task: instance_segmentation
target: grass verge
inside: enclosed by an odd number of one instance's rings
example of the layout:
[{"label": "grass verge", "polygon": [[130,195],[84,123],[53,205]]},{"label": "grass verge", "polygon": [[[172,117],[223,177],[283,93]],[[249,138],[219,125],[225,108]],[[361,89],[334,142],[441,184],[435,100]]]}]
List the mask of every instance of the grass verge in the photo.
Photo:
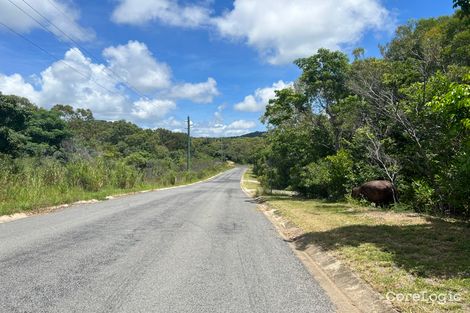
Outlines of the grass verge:
[{"label": "grass verge", "polygon": [[[284,196],[266,196],[267,203],[276,209],[276,213],[281,215],[302,229],[305,233],[298,241],[298,249],[304,249],[313,244],[339,259],[385,297],[389,296],[393,305],[401,312],[470,312],[470,223],[421,215],[413,213],[400,213],[380,210],[347,203],[333,203],[314,200],[305,200]],[[432,295],[447,295],[444,301],[434,300]],[[449,301],[449,293],[457,296],[456,301]],[[420,295],[418,300],[411,299],[410,293]],[[397,294],[404,294],[408,299],[400,299]]]},{"label": "grass verge", "polygon": [[153,182],[140,182],[126,188],[122,188],[111,185],[104,186],[95,190],[88,190],[79,186],[69,186],[62,184],[48,184],[40,183],[34,184],[35,179],[31,179],[33,182],[9,184],[9,192],[0,193],[0,216],[24,212],[30,212],[47,207],[56,206],[80,201],[93,200],[91,199],[103,200],[110,196],[147,190],[184,185],[204,180],[233,167],[233,165],[225,164],[199,172],[177,176],[170,180],[156,180]]},{"label": "grass verge", "polygon": [[251,167],[249,167],[244,173],[242,180],[242,183],[245,189],[250,193],[254,195],[258,194],[260,191],[260,184],[257,179],[255,175],[254,175]]}]

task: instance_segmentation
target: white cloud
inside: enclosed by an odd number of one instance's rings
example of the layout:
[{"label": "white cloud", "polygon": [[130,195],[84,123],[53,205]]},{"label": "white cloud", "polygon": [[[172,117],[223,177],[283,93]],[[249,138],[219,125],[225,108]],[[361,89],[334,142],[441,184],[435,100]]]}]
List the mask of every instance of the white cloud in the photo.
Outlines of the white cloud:
[{"label": "white cloud", "polygon": [[131,86],[140,92],[147,93],[158,92],[160,97],[175,99],[185,99],[197,103],[208,103],[212,102],[214,97],[218,95],[217,82],[212,78],[208,78],[207,82],[195,83],[182,83],[176,84],[172,82],[172,76],[170,67],[166,64],[157,61],[145,44],[135,41],[130,41],[125,45],[113,46],[105,49],[103,53],[109,64],[110,69]]},{"label": "white cloud", "polygon": [[192,127],[192,135],[199,137],[216,137],[237,136],[245,134],[250,132],[257,126],[256,122],[252,121],[242,120],[238,120],[234,121],[229,124],[225,124],[223,119],[222,112],[225,108],[225,105],[221,105],[217,107],[217,110],[214,114],[214,121],[207,123],[195,123]]},{"label": "white cloud", "polygon": [[11,94],[27,98],[34,103],[38,103],[39,95],[38,93],[31,84],[26,82],[20,74],[14,74],[10,76],[7,76],[0,74],[0,90],[3,94],[7,94],[7,95]]},{"label": "white cloud", "polygon": [[92,63],[90,59],[86,58],[77,48],[68,50],[63,59],[52,64],[42,72],[37,79],[37,88],[25,81],[23,77],[17,73],[10,76],[0,75],[0,91],[5,94],[13,94],[22,96],[27,98],[36,104],[43,107],[50,107],[59,103],[66,104],[70,104],[77,108],[87,108],[92,109],[96,116],[108,119],[117,119],[123,112],[128,99],[115,85],[115,82],[106,75],[104,65]]},{"label": "white cloud", "polygon": [[135,41],[129,41],[126,45],[122,45],[109,47],[104,50],[103,54],[107,60],[112,71],[121,77],[140,92],[149,92],[164,88],[169,87],[171,83],[171,70],[167,64],[158,62],[154,57],[145,44]]},{"label": "white cloud", "polygon": [[[71,40],[56,28],[60,29],[70,37],[76,41],[89,41],[95,39],[95,34],[93,30],[81,26],[78,22],[80,15],[78,10],[70,5],[70,1],[54,0],[31,0],[26,2],[31,6],[20,0],[13,0],[14,5],[8,1],[0,1],[0,20],[14,30],[21,33],[25,33],[37,28],[42,28],[37,22],[27,15],[28,14],[34,17],[39,21],[43,21],[43,25],[51,32],[55,34],[60,40],[69,41]],[[46,22],[31,8],[33,8],[53,23],[57,28]]]},{"label": "white cloud", "polygon": [[177,108],[175,102],[168,100],[157,100],[159,99],[151,100],[145,100],[141,99],[141,100],[134,102],[134,107],[131,114],[141,119],[158,118],[164,117],[170,110]]},{"label": "white cloud", "polygon": [[209,19],[210,11],[206,6],[195,4],[181,5],[175,0],[119,0],[119,4],[115,9],[112,16],[112,20],[117,23],[137,25],[141,25],[154,20],[157,20],[167,25],[185,27],[196,27],[206,23]]},{"label": "white cloud", "polygon": [[[238,136],[243,135],[249,133],[252,129],[256,127],[256,123],[247,121],[236,121],[228,125],[222,124],[210,124],[202,125],[196,124],[191,131],[194,136],[199,137],[221,137]],[[242,127],[235,127],[240,126]]]},{"label": "white cloud", "polygon": [[[71,105],[76,108],[87,108],[92,110],[96,117],[109,120],[115,120],[124,118],[147,119],[161,119],[176,107],[175,99],[188,99],[197,102],[210,102],[218,93],[215,80],[210,78],[205,83],[188,84],[184,83],[174,86],[170,76],[171,70],[155,60],[145,45],[138,42],[130,42],[125,46],[111,47],[104,50],[110,61],[106,64],[98,64],[83,55],[79,49],[75,48],[68,50],[62,60],[53,63],[37,76],[34,85],[28,82],[19,74],[7,76],[0,73],[0,92],[7,94],[14,94],[26,97],[38,105],[44,107],[50,107],[58,103]],[[123,87],[123,83],[128,83],[141,90],[155,91],[148,98],[133,102],[131,95],[128,90]],[[177,97],[172,97],[175,90],[181,91]],[[123,79],[118,78],[110,72],[110,68]]]},{"label": "white cloud", "polygon": [[67,51],[63,60],[54,63],[41,73],[40,82],[41,87],[38,105],[49,107],[55,104],[60,103],[70,104],[78,108],[89,108],[99,116],[105,116],[109,119],[116,119],[123,113],[126,103],[130,100],[116,87],[116,81],[110,78],[107,73],[105,65],[93,63],[90,59],[86,58],[79,49],[75,48]]},{"label": "white cloud", "polygon": [[275,91],[290,87],[294,84],[290,83],[287,83],[281,80],[272,85],[271,87],[259,88],[255,90],[254,94],[246,96],[242,102],[235,104],[235,109],[239,111],[254,112],[260,112],[264,111],[269,102],[269,100],[275,97]]},{"label": "white cloud", "polygon": [[186,125],[186,121],[181,120],[177,119],[173,116],[170,117],[165,119],[155,124],[155,127],[157,128],[161,127],[159,128],[180,128],[185,126]]},{"label": "white cloud", "polygon": [[252,121],[240,120],[238,120],[233,122],[227,126],[227,129],[234,130],[242,130],[251,129],[255,127],[256,127],[256,123]]},{"label": "white cloud", "polygon": [[208,78],[207,82],[197,83],[186,83],[175,85],[172,89],[170,93],[171,97],[178,99],[188,99],[194,102],[199,103],[211,103],[215,96],[219,95],[219,92],[217,88],[217,82],[212,78]]},{"label": "white cloud", "polygon": [[320,48],[338,49],[344,45],[349,45],[357,43],[365,32],[372,29],[377,30],[389,29],[391,19],[389,13],[381,4],[379,0],[285,0],[235,0],[233,9],[222,16],[214,19],[213,21],[222,36],[246,40],[247,44],[257,49],[266,60],[273,64],[288,63],[299,57],[305,57],[313,54]]},{"label": "white cloud", "polygon": [[222,124],[223,122],[223,117],[222,113],[226,106],[224,105],[219,105],[216,112],[214,112],[214,120],[216,124]]}]

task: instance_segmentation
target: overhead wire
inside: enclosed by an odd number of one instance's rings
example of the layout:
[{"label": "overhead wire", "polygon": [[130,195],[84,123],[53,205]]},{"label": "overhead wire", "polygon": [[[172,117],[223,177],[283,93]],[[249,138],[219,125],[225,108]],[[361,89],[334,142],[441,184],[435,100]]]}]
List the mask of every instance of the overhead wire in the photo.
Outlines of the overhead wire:
[{"label": "overhead wire", "polygon": [[116,94],[121,96],[122,95],[117,92],[109,89],[98,82],[90,75],[88,75],[82,72],[62,59],[58,58],[38,44],[13,29],[7,25],[0,21],[0,25],[4,27],[24,40],[28,42],[35,47],[51,57],[55,60],[64,64],[74,71],[81,75],[82,76],[87,79],[89,79],[98,86],[110,93]]},{"label": "overhead wire", "polygon": [[[29,3],[25,0],[22,0],[27,6],[48,23],[57,30],[63,35],[77,46],[82,52],[92,60],[97,58],[74,39],[68,34],[52,22],[52,21],[42,14]],[[101,67],[100,72],[104,72],[108,77],[112,79],[117,83],[121,83],[141,98],[148,98],[142,94],[134,87],[124,78],[108,67],[104,66],[105,67]],[[11,0],[7,0],[24,14],[28,16],[46,31],[53,33],[49,28],[21,7],[19,6]],[[48,0],[54,8],[68,19],[67,15],[55,5],[52,1]],[[115,77],[112,77],[107,71],[111,72]],[[73,48],[73,47],[69,42],[69,46]],[[20,36],[24,38],[24,36]],[[37,46],[37,44],[34,45]]]},{"label": "overhead wire", "polygon": [[[36,13],[61,33],[68,39],[72,42],[86,55],[91,59],[98,59],[98,58],[82,46],[68,34],[52,22],[52,21],[42,14],[29,3],[25,0],[21,0]],[[119,78],[115,80],[123,84],[130,90],[142,98],[146,97],[140,93],[134,86],[127,82],[127,80],[117,73],[110,68],[106,67],[101,67],[101,71],[105,70],[106,75],[111,78],[112,78],[106,71],[110,72],[117,78]],[[55,5],[52,6],[67,19],[70,19],[66,14]],[[53,4],[52,0],[48,0],[49,3]]]}]

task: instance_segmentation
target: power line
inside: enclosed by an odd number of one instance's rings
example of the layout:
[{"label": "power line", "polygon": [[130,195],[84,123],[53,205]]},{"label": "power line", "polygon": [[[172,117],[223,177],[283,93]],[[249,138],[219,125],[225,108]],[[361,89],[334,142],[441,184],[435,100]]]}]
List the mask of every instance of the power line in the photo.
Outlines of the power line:
[{"label": "power line", "polygon": [[[80,44],[64,31],[52,22],[52,21],[42,14],[29,3],[25,0],[21,0],[36,13],[61,33],[83,51],[84,54],[89,56],[91,60],[92,59],[98,59],[98,58],[82,46]],[[137,89],[127,82],[127,80],[115,72],[111,69],[107,67],[102,67],[100,71],[104,71],[107,76],[114,79],[118,82],[123,83],[128,89],[132,91],[140,97],[143,98],[147,98],[140,93]],[[48,2],[52,4],[53,7],[67,19],[69,19],[65,13],[54,5],[52,1],[48,0]],[[111,72],[115,77],[111,77],[109,73],[105,72],[107,71]],[[46,28],[45,27],[46,31],[52,32]],[[28,16],[32,17],[28,13]],[[25,14],[27,13],[22,10]]]},{"label": "power line", "polygon": [[[92,59],[94,58],[97,59],[93,54],[88,51],[64,31],[57,26],[50,20],[42,14],[29,3],[25,0],[21,0],[37,14],[66,37],[68,39],[74,43],[78,47],[87,55]],[[107,76],[117,82],[123,83],[127,88],[131,90],[141,98],[147,98],[139,92],[132,86],[122,77],[109,68],[105,66],[101,67],[100,71],[104,71]],[[7,0],[24,14],[28,16],[44,29],[45,31],[53,33],[52,31],[30,14],[11,0]],[[65,14],[54,5],[52,6],[57,10],[67,18],[69,18]],[[114,78],[110,76],[111,75],[105,71],[111,71],[115,76]],[[73,46],[69,44],[69,46],[73,48]]]},{"label": "power line", "polygon": [[[64,31],[56,25],[49,19],[42,14],[29,3],[25,0],[21,0],[35,12],[45,20],[56,29],[69,39],[87,55],[92,59],[98,59],[98,58],[82,46],[75,40]],[[102,67],[101,71],[105,70],[111,72],[115,77],[119,78],[117,80],[125,85],[129,89],[142,98],[146,98],[141,93],[124,78],[111,69],[106,67]],[[55,5],[53,3],[51,0],[47,1],[60,13],[68,20],[70,18],[66,14]],[[110,74],[106,73],[108,76]]]},{"label": "power line", "polygon": [[[37,14],[50,24],[52,26],[65,36],[68,39],[78,46],[83,50],[86,51],[83,47],[80,47],[80,46],[77,42],[61,29],[55,25],[55,24],[42,14],[26,1],[24,0],[21,1],[24,3],[30,8]],[[11,0],[7,0],[10,1],[11,3]],[[48,31],[50,31],[49,29]]]},{"label": "power line", "polygon": [[55,5],[54,1],[50,0],[47,0],[51,6],[52,6],[67,19],[71,18],[70,17]]},{"label": "power line", "polygon": [[113,91],[104,86],[96,81],[90,74],[90,76],[80,71],[65,61],[61,59],[59,59],[51,53],[34,42],[28,38],[17,32],[2,22],[0,20],[0,25],[1,25],[10,31],[23,39],[28,42],[35,47],[51,57],[55,60],[63,63],[76,72],[83,76],[84,78],[89,79],[97,85],[110,93],[121,95],[115,91]]},{"label": "power line", "polygon": [[[25,3],[35,12],[58,30],[74,43],[78,47],[87,55],[92,59],[99,59],[92,53],[86,49],[65,32],[56,25],[49,19],[39,12],[33,7],[25,0],[21,0]],[[119,74],[114,71],[110,68],[106,67],[102,67],[101,71],[105,70],[111,72],[114,76],[118,78],[117,81],[118,81],[125,85],[128,89],[133,91],[137,95],[142,98],[147,98],[142,94],[123,77]],[[47,1],[63,16],[68,20],[70,18],[65,12],[61,10],[50,0]],[[106,73],[108,76],[110,74]]]}]

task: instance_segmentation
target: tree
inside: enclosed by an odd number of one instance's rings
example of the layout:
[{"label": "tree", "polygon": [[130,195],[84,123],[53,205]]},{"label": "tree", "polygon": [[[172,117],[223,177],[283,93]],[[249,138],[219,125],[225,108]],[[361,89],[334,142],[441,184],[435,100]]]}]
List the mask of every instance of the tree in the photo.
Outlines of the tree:
[{"label": "tree", "polygon": [[60,145],[64,139],[68,138],[70,134],[66,130],[65,122],[61,120],[56,112],[40,109],[35,106],[25,98],[14,96],[0,95],[0,152],[6,154],[17,156],[22,154],[37,155],[49,155],[60,149]]},{"label": "tree", "polygon": [[455,8],[459,8],[461,9],[463,14],[468,16],[469,14],[470,16],[470,0],[453,0],[453,7]]},{"label": "tree", "polygon": [[93,114],[90,109],[83,109],[79,108],[75,111],[72,106],[68,105],[67,105],[58,104],[51,108],[51,111],[57,112],[61,118],[68,122],[79,121],[90,121],[94,119]]},{"label": "tree", "polygon": [[300,123],[302,119],[306,118],[311,113],[306,96],[296,92],[296,91],[291,88],[287,88],[285,89],[275,91],[276,95],[275,98],[270,100],[265,112],[261,119],[262,122],[275,127],[287,123],[291,125]]},{"label": "tree", "polygon": [[348,78],[350,67],[348,57],[343,53],[339,51],[332,51],[325,49],[319,49],[316,54],[308,58],[297,59],[294,63],[303,71],[298,80],[298,84],[299,88],[307,98],[310,105],[314,112],[319,113],[325,112],[334,126],[333,129],[335,136],[335,147],[339,150],[341,138],[341,134],[338,130],[338,125],[336,113],[334,106],[339,104],[343,98],[347,97],[350,93],[346,84]]},{"label": "tree", "polygon": [[[341,197],[350,186],[374,179],[387,179],[398,186],[401,200],[420,211],[461,214],[470,214],[468,186],[470,182],[470,76],[470,18],[461,18],[459,11],[452,16],[416,20],[399,27],[394,38],[382,48],[382,58],[365,58],[363,48],[353,51],[354,60],[351,64],[343,53],[321,49],[311,57],[300,59],[294,63],[303,71],[292,89],[279,91],[268,106],[262,120],[268,127],[267,139],[269,144],[256,164],[256,170],[271,187],[280,188],[288,187],[310,196],[326,198]],[[458,2],[464,11],[465,4]]]}]

